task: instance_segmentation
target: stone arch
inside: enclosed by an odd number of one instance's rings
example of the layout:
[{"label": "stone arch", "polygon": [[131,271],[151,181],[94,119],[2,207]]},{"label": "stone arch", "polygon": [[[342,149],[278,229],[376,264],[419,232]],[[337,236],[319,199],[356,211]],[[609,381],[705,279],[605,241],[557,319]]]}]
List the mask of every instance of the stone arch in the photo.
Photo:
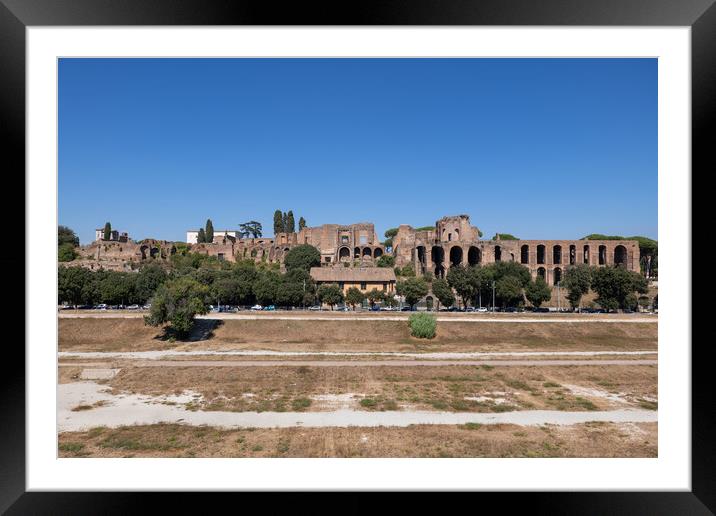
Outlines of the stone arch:
[{"label": "stone arch", "polygon": [[497,262],[501,261],[502,253],[501,246],[495,246],[494,251],[495,262]]},{"label": "stone arch", "polygon": [[481,252],[480,249],[474,246],[470,246],[468,250],[468,264],[472,266],[480,264],[482,260]]},{"label": "stone arch", "polygon": [[600,245],[598,249],[598,261],[599,265],[606,265],[607,261],[606,245]]},{"label": "stone arch", "polygon": [[434,271],[435,277],[443,277],[445,269],[444,264],[445,254],[444,249],[440,246],[433,246],[431,250],[431,260],[435,266]]},{"label": "stone arch", "polygon": [[359,247],[355,247],[354,250],[354,258],[360,258],[361,254],[361,251]]},{"label": "stone arch", "polygon": [[525,244],[521,246],[521,258],[520,262],[523,264],[528,264],[529,262],[529,246]]},{"label": "stone arch", "polygon": [[160,252],[159,248],[155,247],[151,247],[153,248],[150,248],[149,254],[151,258],[157,258],[157,255],[158,257]]},{"label": "stone arch", "polygon": [[537,270],[537,277],[540,277],[544,280],[546,280],[546,269],[543,267],[539,267]]},{"label": "stone arch", "polygon": [[369,257],[369,259],[372,255],[372,252],[370,247],[364,247],[362,251],[362,256],[365,257]]},{"label": "stone arch", "polygon": [[147,258],[147,252],[149,248],[145,245],[143,245],[140,247],[141,259],[143,260]]},{"label": "stone arch", "polygon": [[462,263],[463,255],[463,249],[457,245],[450,248],[449,258],[451,266],[458,266]]},{"label": "stone arch", "polygon": [[552,252],[553,256],[553,264],[561,264],[562,262],[562,246],[560,245],[554,245],[553,248]]},{"label": "stone arch", "polygon": [[537,264],[544,264],[545,262],[545,245],[541,244],[540,243],[537,247],[537,251],[536,256],[537,260]]},{"label": "stone arch", "polygon": [[350,259],[350,249],[347,247],[342,247],[340,248],[339,249],[339,261],[349,261]]},{"label": "stone arch", "polygon": [[562,278],[562,272],[561,268],[558,267],[553,270],[553,283],[554,285],[558,285]]},{"label": "stone arch", "polygon": [[570,245],[569,248],[569,264],[571,265],[575,265],[576,261],[576,246],[574,245]]},{"label": "stone arch", "polygon": [[584,245],[583,250],[583,263],[585,264],[589,264],[590,262],[590,246],[588,245]]},{"label": "stone arch", "polygon": [[626,266],[627,262],[627,250],[625,246],[621,245],[617,245],[614,249],[614,260],[613,258],[614,265],[621,265]]},{"label": "stone arch", "polygon": [[384,254],[381,248],[375,248],[373,253],[373,257],[376,259],[377,259]]},{"label": "stone arch", "polygon": [[511,252],[510,255],[510,261],[513,262],[515,261],[515,257],[514,253]]}]

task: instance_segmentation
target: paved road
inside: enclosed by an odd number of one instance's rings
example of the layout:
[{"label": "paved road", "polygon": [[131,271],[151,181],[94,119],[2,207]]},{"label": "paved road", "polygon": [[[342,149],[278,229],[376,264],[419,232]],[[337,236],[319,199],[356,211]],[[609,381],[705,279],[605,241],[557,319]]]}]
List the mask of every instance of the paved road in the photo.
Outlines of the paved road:
[{"label": "paved road", "polygon": [[[136,367],[269,367],[282,366],[349,367],[404,367],[427,366],[480,366],[484,365],[493,366],[624,366],[657,365],[658,360],[642,359],[633,360],[386,360],[374,360],[370,361],[358,360],[211,360],[133,360],[132,365]],[[104,368],[109,367],[108,363],[67,362],[58,364],[61,366],[90,367]]]},{"label": "paved road", "polygon": [[[506,323],[652,323],[658,323],[658,318],[654,316],[648,316],[616,314],[603,315],[597,314],[586,316],[582,314],[568,314],[552,315],[546,314],[539,316],[532,314],[483,314],[468,313],[464,314],[439,315],[436,319],[441,322],[477,322]],[[274,313],[248,313],[214,313],[196,317],[200,319],[227,320],[325,320],[332,321],[336,320],[363,321],[406,321],[410,313],[399,314],[369,315],[336,312],[332,313],[299,314],[295,315],[280,312]],[[76,312],[62,311],[57,313],[59,318],[142,318],[147,312]]]}]

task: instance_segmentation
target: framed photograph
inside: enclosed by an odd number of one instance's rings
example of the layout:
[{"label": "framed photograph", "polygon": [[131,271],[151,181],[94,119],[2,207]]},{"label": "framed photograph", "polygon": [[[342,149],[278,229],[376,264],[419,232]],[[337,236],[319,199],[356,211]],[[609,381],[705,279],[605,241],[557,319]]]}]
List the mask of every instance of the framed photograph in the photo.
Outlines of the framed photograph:
[{"label": "framed photograph", "polygon": [[365,3],[350,17],[314,5],[282,11],[251,4],[44,2],[2,0],[2,105],[13,172],[25,179],[25,353],[16,350],[6,371],[8,419],[3,428],[3,511],[16,512],[130,510],[132,495],[106,491],[524,491],[540,512],[602,512],[615,509],[652,513],[713,511],[713,420],[703,347],[691,347],[691,170],[713,166],[707,130],[713,125],[716,13],[711,1],[546,5],[526,2],[388,3]]}]

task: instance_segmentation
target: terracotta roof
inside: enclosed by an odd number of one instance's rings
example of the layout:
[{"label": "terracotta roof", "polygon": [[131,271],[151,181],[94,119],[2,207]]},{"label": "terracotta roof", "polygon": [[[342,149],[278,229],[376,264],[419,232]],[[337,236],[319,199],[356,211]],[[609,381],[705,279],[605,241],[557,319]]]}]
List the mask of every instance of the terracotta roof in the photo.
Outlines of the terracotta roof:
[{"label": "terracotta roof", "polygon": [[335,267],[311,267],[310,274],[314,281],[327,282],[378,282],[395,281],[396,277],[392,268],[372,267],[364,267],[358,268],[350,267],[339,266]]}]

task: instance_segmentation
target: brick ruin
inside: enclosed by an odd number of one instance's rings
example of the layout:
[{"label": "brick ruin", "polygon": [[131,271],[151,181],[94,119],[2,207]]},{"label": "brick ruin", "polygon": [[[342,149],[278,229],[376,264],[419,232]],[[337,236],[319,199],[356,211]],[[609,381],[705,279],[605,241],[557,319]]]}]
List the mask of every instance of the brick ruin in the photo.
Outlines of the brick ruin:
[{"label": "brick ruin", "polygon": [[[437,277],[444,277],[450,267],[461,265],[482,265],[502,261],[515,261],[526,266],[534,278],[541,276],[551,285],[556,285],[561,279],[565,267],[583,263],[596,266],[623,264],[629,270],[638,272],[641,267],[638,241],[629,240],[481,240],[478,228],[471,225],[469,215],[445,216],[437,221],[434,228],[418,231],[408,225],[400,225],[393,239],[393,248],[387,250],[380,242],[372,223],[364,222],[350,225],[326,224],[292,233],[280,233],[271,238],[235,238],[226,234],[215,236],[213,243],[185,244],[191,251],[231,262],[246,259],[262,262],[283,264],[286,253],[293,247],[304,244],[312,245],[321,252],[321,266],[373,267],[383,254],[394,256],[397,267],[412,265],[417,275],[430,272]],[[70,264],[95,269],[136,270],[140,264],[154,260],[167,262],[177,251],[177,242],[151,239],[135,242],[130,239],[126,242],[98,241],[78,249],[79,258]]]}]

